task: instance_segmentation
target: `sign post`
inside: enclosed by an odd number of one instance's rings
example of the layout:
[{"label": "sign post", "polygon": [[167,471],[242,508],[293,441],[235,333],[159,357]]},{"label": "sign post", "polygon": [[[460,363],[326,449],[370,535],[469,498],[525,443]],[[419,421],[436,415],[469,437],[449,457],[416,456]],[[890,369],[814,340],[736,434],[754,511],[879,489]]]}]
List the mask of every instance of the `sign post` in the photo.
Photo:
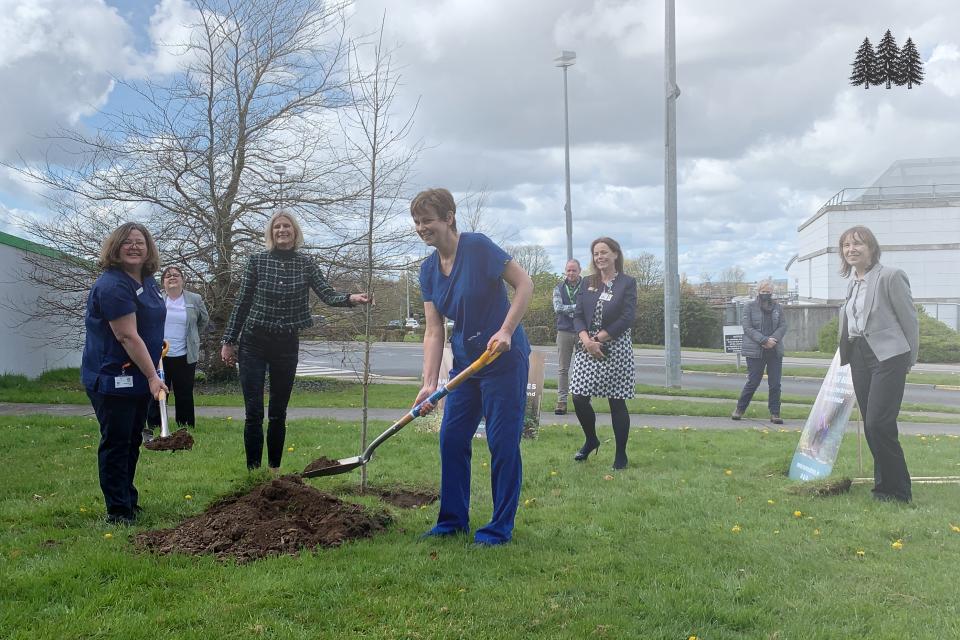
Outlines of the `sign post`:
[{"label": "sign post", "polygon": [[740,325],[723,325],[723,331],[724,353],[736,353],[737,359],[737,372],[740,372],[741,358],[741,352],[743,340],[743,327]]},{"label": "sign post", "polygon": [[529,372],[526,393],[526,399],[524,419],[523,438],[536,438],[539,430],[544,374],[545,357],[543,352],[532,351],[529,357]]}]

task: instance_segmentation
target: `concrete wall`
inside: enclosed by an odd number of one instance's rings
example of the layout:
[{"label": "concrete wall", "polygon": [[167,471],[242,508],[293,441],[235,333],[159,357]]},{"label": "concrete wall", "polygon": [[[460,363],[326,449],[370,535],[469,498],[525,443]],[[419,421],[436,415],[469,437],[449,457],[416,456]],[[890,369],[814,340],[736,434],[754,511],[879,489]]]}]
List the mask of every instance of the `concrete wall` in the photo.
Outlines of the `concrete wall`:
[{"label": "concrete wall", "polygon": [[15,373],[34,377],[50,369],[79,366],[83,349],[76,347],[62,348],[63,339],[76,333],[69,327],[65,327],[61,318],[52,318],[24,323],[25,315],[35,308],[36,300],[42,294],[36,285],[23,281],[22,272],[33,268],[24,261],[26,251],[0,243],[0,373]]},{"label": "concrete wall", "polygon": [[[832,304],[822,305],[783,305],[788,328],[787,332],[784,337],[784,346],[787,351],[814,351],[818,349],[818,337],[820,329],[828,322],[837,317],[839,305]],[[723,309],[722,318],[722,325],[735,325],[740,323],[736,305],[731,303]],[[722,334],[722,326],[718,334]]]}]

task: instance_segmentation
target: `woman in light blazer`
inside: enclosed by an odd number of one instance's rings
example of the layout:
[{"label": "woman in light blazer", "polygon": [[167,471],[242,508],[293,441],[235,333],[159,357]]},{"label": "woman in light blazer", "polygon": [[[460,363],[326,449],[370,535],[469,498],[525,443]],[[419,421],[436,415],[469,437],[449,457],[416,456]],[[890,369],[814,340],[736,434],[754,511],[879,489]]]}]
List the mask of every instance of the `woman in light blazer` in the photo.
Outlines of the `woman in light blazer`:
[{"label": "woman in light blazer", "polygon": [[[200,295],[184,290],[184,275],[177,266],[169,266],[161,273],[161,284],[167,312],[164,330],[164,338],[170,347],[163,360],[166,383],[174,395],[177,425],[195,427],[195,417],[193,393],[196,367],[199,356],[200,337],[209,325],[209,315]],[[160,414],[158,402],[154,400],[149,404],[148,423],[152,429],[160,425]],[[152,431],[144,433],[144,440],[152,438]]]},{"label": "woman in light blazer", "polygon": [[849,364],[858,404],[863,419],[866,439],[874,459],[875,484],[872,491],[876,499],[909,502],[912,498],[910,477],[898,436],[897,418],[901,405],[907,374],[917,360],[919,347],[919,325],[907,275],[901,270],[879,264],[881,249],[874,234],[865,226],[853,226],[841,235],[839,245],[842,264],[841,273],[844,277],[854,276],[848,286],[845,304],[840,308],[839,327],[839,348],[841,364]]}]

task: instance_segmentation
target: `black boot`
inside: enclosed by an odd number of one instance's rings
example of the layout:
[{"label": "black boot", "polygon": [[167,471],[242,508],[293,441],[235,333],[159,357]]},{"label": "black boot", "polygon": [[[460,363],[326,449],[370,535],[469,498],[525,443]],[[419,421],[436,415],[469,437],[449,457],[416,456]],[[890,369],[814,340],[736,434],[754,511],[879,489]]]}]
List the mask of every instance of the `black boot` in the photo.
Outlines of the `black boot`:
[{"label": "black boot", "polygon": [[596,434],[595,422],[596,418],[594,410],[592,408],[589,397],[574,395],[573,400],[575,411],[585,436],[585,443],[581,448],[574,456],[575,461],[585,461],[591,453],[598,450],[600,445],[600,441]]},{"label": "black boot", "polygon": [[629,435],[630,425],[630,419],[625,400],[621,399],[610,399],[609,401],[611,412],[611,416],[616,446],[616,451],[612,469],[619,470],[626,468],[628,463],[626,452],[626,448]]}]

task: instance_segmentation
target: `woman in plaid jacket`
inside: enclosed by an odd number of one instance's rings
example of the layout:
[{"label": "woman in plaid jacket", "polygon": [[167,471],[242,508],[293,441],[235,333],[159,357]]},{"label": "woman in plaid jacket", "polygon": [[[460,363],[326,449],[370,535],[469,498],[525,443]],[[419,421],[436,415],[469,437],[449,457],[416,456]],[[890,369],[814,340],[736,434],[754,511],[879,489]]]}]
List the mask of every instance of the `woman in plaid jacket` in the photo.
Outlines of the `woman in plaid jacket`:
[{"label": "woman in plaid jacket", "polygon": [[350,294],[336,291],[327,283],[313,259],[298,250],[303,245],[303,235],[298,223],[289,211],[279,210],[270,219],[265,229],[266,250],[251,256],[243,274],[236,302],[222,340],[222,360],[229,365],[239,362],[239,374],[245,405],[244,443],[248,470],[261,467],[264,437],[262,422],[264,415],[263,396],[266,371],[270,370],[270,392],[266,438],[268,466],[273,474],[278,475],[284,446],[286,411],[296,372],[299,350],[299,330],[312,325],[309,304],[309,292],[311,288],[326,305],[343,307],[372,303],[374,297],[367,293]]}]

